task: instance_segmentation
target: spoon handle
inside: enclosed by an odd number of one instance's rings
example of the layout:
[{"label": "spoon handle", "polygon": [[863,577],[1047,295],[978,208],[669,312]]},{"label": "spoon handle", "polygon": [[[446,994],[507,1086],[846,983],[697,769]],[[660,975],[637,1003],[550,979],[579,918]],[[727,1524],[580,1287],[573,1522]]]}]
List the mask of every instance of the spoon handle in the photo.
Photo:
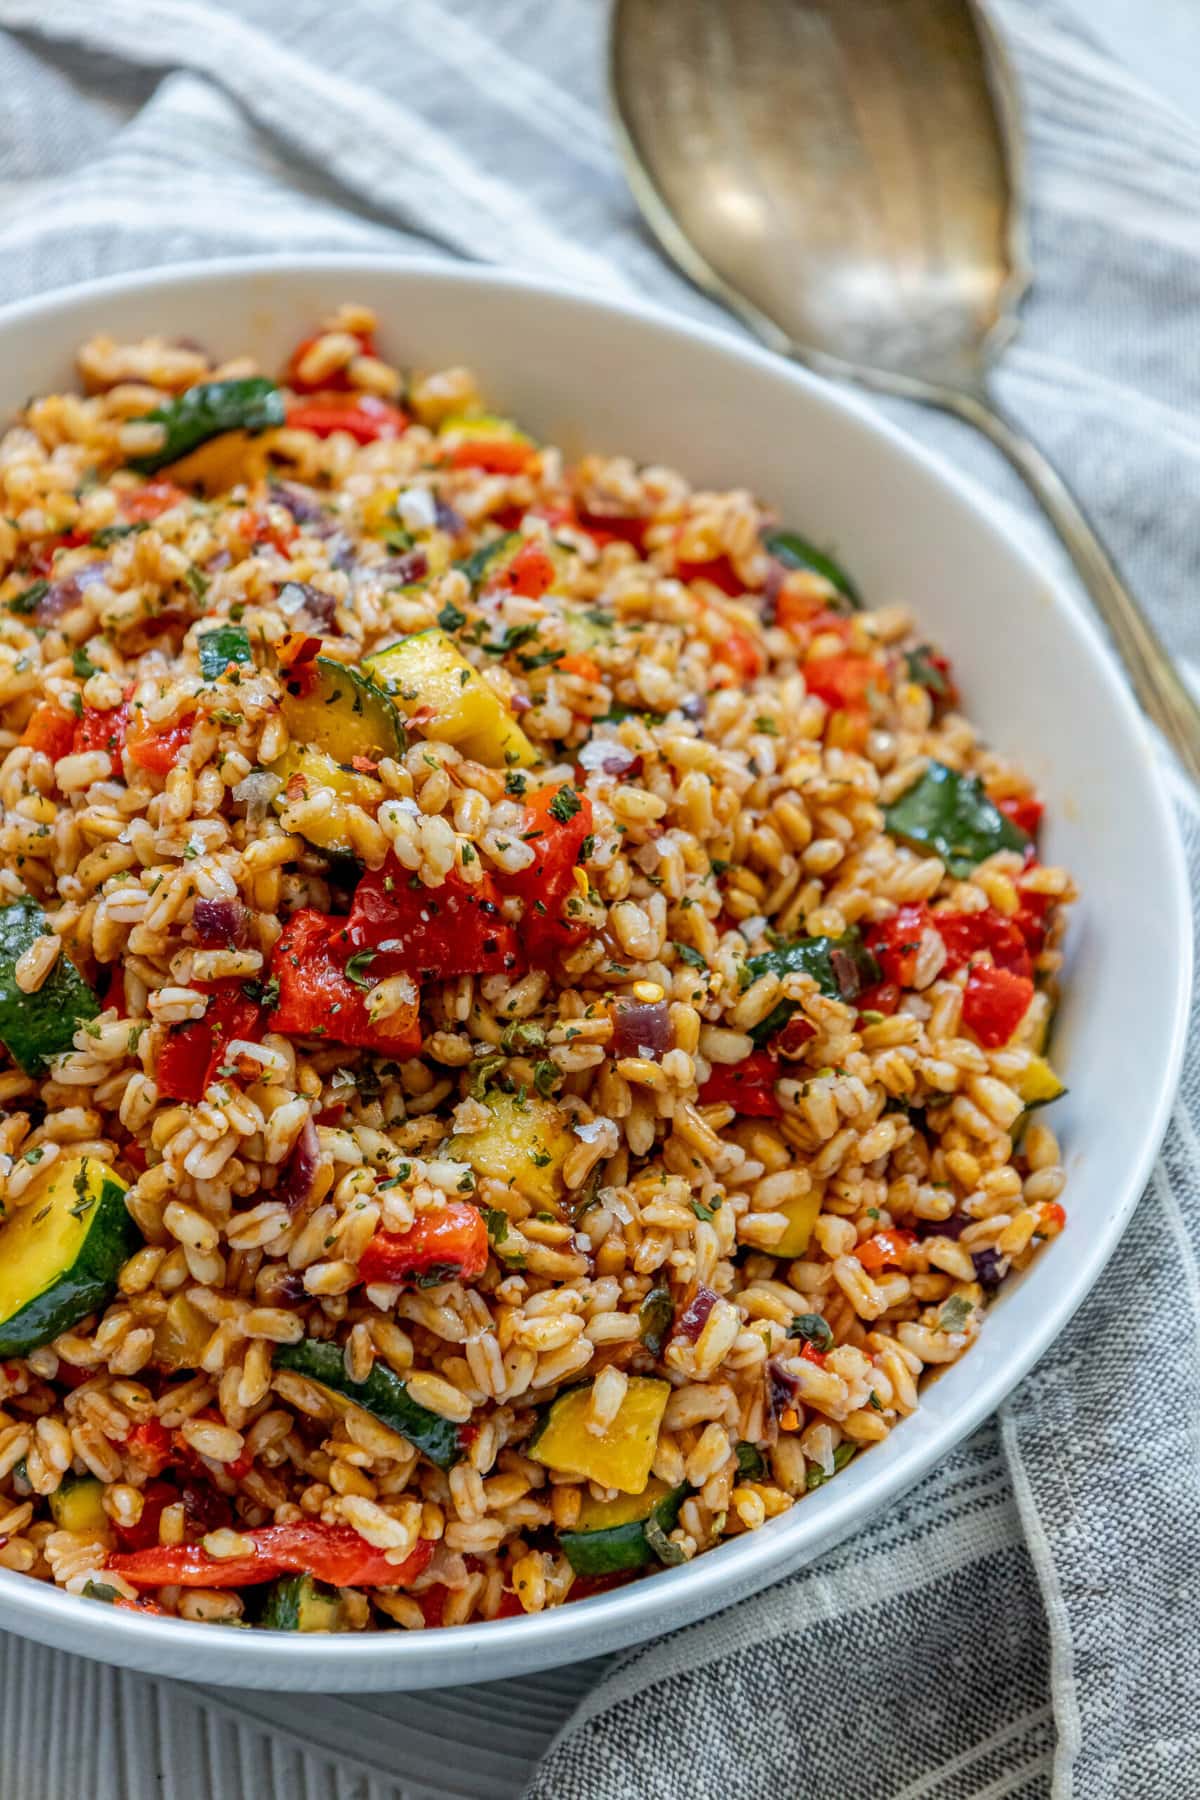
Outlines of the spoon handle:
[{"label": "spoon handle", "polygon": [[963,391],[944,395],[943,403],[985,433],[1011,462],[1039,502],[1065,546],[1114,643],[1142,708],[1169,742],[1194,781],[1200,782],[1200,707],[1184,683],[1164,645],[1138,605],[1073,494],[1045,455],[984,399]]}]

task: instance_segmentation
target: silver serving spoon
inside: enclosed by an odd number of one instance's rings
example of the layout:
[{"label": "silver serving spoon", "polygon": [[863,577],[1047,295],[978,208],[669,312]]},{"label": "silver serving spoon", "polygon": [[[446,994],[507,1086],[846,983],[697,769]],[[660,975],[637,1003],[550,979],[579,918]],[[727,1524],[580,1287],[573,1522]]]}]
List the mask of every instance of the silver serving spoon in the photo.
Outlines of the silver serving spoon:
[{"label": "silver serving spoon", "polygon": [[1014,82],[1001,49],[976,0],[614,0],[611,47],[612,96],[632,191],[663,247],[693,281],[734,310],[770,347],[829,374],[846,376],[948,409],[985,432],[1017,468],[1056,528],[1115,643],[1143,708],[1200,781],[1200,710],[1068,488],[1042,453],[998,410],[988,390],[988,365],[1016,329],[1016,308],[1030,280],[1022,223],[1020,138]]}]

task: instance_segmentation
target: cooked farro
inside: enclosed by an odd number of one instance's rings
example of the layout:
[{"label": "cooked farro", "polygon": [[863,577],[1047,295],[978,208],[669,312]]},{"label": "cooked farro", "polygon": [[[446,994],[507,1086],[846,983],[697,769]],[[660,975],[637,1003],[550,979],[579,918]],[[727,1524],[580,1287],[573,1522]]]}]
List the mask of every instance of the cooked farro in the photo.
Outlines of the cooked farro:
[{"label": "cooked farro", "polygon": [[464,369],[406,379],[377,353],[369,312],[349,305],[295,352],[280,384],[169,343],[92,340],[79,355],[86,392],[35,399],[0,443],[0,833],[0,1200],[0,1565],[108,1601],[204,1620],[310,1630],[411,1629],[550,1607],[698,1553],[784,1513],[914,1410],[924,1369],[954,1361],[977,1337],[991,1293],[1064,1226],[1055,1134],[1028,1111],[1062,1090],[1044,1054],[1071,877],[1036,861],[1039,804],[1018,769],[982,744],[960,711],[950,668],[897,606],[864,611],[849,579],[746,492],[698,493],[676,472],[593,455],[576,466],[485,412]]}]

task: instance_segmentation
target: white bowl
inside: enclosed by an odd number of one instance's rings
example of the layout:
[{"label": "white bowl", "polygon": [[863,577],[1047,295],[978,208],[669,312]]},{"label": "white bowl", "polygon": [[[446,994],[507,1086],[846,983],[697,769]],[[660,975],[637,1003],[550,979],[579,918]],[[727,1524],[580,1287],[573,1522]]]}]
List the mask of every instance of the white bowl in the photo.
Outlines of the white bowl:
[{"label": "white bowl", "polygon": [[1069,865],[1082,888],[1054,1054],[1072,1090],[1053,1115],[1070,1171],[1067,1230],[997,1302],[973,1351],[926,1389],[919,1412],[839,1477],[767,1527],[624,1589],[533,1617],[426,1632],[333,1637],[233,1632],[86,1603],[42,1583],[0,1571],[0,1624],[43,1642],[150,1672],[239,1687],[323,1690],[410,1689],[506,1676],[613,1650],[703,1617],[794,1569],[896,1498],[994,1409],[1060,1332],[1110,1257],[1153,1165],[1180,1072],[1191,980],[1190,906],[1183,857],[1148,733],[1093,626],[998,527],[973,489],[847,394],[766,353],[657,311],[583,296],[486,270],[361,256],[227,262],[87,284],[0,313],[1,416],[32,394],[73,386],[76,343],[101,329],[122,340],[153,332],[194,338],[221,355],[252,351],[268,370],[341,299],[376,307],[388,357],[425,368],[468,363],[491,401],[573,455],[587,446],[678,466],[698,484],[753,489],[805,534],[838,550],[873,602],[908,601],[954,660],[969,712],[998,747],[1021,760],[1048,801],[1047,859]]}]

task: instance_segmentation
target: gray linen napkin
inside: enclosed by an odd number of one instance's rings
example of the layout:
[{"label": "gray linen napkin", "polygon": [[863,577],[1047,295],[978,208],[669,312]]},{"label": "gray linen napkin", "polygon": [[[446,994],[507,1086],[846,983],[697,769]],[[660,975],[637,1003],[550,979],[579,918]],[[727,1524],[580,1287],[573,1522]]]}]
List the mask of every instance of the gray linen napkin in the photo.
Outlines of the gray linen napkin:
[{"label": "gray linen napkin", "polygon": [[[598,1677],[532,1781],[536,1800],[715,1794],[830,1800],[961,1800],[981,1796],[1186,1797],[1200,1792],[1200,1661],[1192,1640],[1200,1593],[1200,1055],[1194,1048],[1164,1154],[1119,1254],[1074,1324],[993,1421],[875,1524],[792,1579],[706,1623],[632,1652]],[[227,0],[1,0],[0,298],[12,299],[98,274],[239,250],[441,249],[622,292],[641,291],[699,317],[720,315],[661,262],[639,227],[613,157],[602,102],[601,0],[403,0]],[[997,0],[995,11],[1019,68],[1028,114],[1037,289],[998,383],[1004,400],[1071,474],[1177,654],[1200,661],[1196,511],[1200,386],[1195,327],[1200,291],[1200,131],[1130,77],[1088,36],[1082,0]],[[418,1702],[330,1703],[252,1696],[244,1741],[228,1738],[226,1712],[206,1726],[208,1770],[254,1788],[328,1795],[515,1791],[521,1756],[508,1753],[502,1776],[471,1756],[454,1772],[446,1726],[421,1741],[446,1743],[446,1769],[410,1760]],[[1016,481],[981,442],[938,415],[886,401],[883,408],[989,486],[1050,563],[1062,561]],[[291,1747],[259,1735],[274,1723],[336,1758],[301,1773]],[[1200,814],[1176,792],[1194,885],[1200,884]],[[0,1743],[18,1731],[18,1691],[0,1693]],[[462,1737],[495,1723],[482,1703],[463,1707]],[[575,1688],[560,1675],[526,1682],[565,1703]]]}]

